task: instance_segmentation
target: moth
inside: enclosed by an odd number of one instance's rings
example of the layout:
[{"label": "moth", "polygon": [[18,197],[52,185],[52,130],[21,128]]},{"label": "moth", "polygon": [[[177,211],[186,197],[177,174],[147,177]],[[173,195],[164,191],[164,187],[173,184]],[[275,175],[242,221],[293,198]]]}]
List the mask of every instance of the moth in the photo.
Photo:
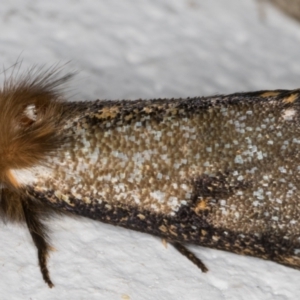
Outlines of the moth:
[{"label": "moth", "polygon": [[26,224],[37,249],[40,268],[45,281],[49,287],[53,286],[47,267],[47,258],[50,248],[45,219],[56,214],[73,214],[161,237],[170,243],[205,272],[207,267],[183,245],[189,243],[257,257],[300,269],[300,90],[285,90],[263,91],[181,99],[169,99],[109,101],[105,100],[70,102],[62,96],[61,89],[69,77],[52,68],[45,70],[33,70],[21,78],[6,80],[0,94],[0,166],[1,194],[0,203],[1,217],[8,222],[12,221]]}]

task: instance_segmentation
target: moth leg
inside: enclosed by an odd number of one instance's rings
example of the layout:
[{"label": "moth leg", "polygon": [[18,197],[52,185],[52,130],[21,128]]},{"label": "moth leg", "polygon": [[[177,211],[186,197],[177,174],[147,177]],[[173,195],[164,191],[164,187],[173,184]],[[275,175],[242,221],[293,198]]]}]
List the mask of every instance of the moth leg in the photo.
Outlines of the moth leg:
[{"label": "moth leg", "polygon": [[38,251],[38,259],[41,272],[44,280],[48,285],[51,289],[54,286],[50,278],[49,272],[47,266],[47,262],[48,252],[51,248],[47,241],[47,229],[44,224],[40,220],[40,216],[39,212],[35,209],[35,204],[30,201],[23,201],[23,206],[24,216],[30,233],[34,243]]},{"label": "moth leg", "polygon": [[177,250],[183,255],[189,259],[191,261],[199,268],[200,268],[202,272],[206,273],[208,270],[208,269],[202,261],[198,258],[190,251],[184,246],[181,243],[177,242],[171,242],[171,243],[174,247]]}]

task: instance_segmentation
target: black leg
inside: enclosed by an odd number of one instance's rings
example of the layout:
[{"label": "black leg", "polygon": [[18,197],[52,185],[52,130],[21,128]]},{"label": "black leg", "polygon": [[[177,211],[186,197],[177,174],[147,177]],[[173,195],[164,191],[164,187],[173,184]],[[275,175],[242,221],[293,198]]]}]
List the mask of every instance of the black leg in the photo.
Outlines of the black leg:
[{"label": "black leg", "polygon": [[41,272],[44,280],[48,285],[51,289],[54,286],[50,278],[49,273],[47,266],[47,261],[48,253],[50,246],[47,241],[47,230],[44,224],[40,220],[40,218],[42,211],[36,208],[36,204],[31,202],[33,201],[29,199],[25,199],[27,200],[22,201],[24,214],[25,218],[28,228],[38,252],[38,258]]},{"label": "black leg", "polygon": [[204,272],[204,273],[208,271],[208,270],[204,263],[191,252],[185,247],[180,243],[178,242],[171,242],[171,243],[180,253],[186,257],[191,261],[199,268]]}]

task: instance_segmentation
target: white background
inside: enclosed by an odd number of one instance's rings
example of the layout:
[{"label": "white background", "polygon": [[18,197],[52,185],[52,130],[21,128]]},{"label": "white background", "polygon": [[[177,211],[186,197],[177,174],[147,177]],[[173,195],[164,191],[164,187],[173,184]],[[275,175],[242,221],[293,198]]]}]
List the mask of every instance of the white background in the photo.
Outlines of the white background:
[{"label": "white background", "polygon": [[[168,97],[185,97],[264,89],[295,88],[300,87],[300,24],[286,17],[270,6],[261,7],[253,0],[121,0],[55,0],[47,1],[1,0],[0,11],[0,57],[2,66],[7,68],[19,60],[23,61],[21,70],[36,65],[71,62],[65,67],[66,71],[76,71],[80,72],[70,84],[70,96],[71,100],[86,99],[125,99]],[[0,224],[0,299],[108,299],[216,299],[297,299],[300,294],[300,272],[266,261],[199,247],[190,247],[206,264],[211,271],[204,275],[189,261],[170,246],[166,249],[158,238],[91,221],[83,218],[64,218],[48,222],[52,232],[52,243],[56,249],[51,255],[49,265],[55,287],[51,291],[43,281],[38,267],[36,251],[26,229],[10,224]]]}]

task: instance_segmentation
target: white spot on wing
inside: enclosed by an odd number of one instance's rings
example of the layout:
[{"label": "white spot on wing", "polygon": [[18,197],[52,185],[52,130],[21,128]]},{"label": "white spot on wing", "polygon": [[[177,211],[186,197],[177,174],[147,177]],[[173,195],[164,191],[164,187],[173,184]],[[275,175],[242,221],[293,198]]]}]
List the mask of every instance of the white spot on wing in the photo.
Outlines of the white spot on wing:
[{"label": "white spot on wing", "polygon": [[296,110],[291,108],[290,109],[286,109],[283,113],[282,116],[284,120],[289,121],[293,119],[296,113]]}]

